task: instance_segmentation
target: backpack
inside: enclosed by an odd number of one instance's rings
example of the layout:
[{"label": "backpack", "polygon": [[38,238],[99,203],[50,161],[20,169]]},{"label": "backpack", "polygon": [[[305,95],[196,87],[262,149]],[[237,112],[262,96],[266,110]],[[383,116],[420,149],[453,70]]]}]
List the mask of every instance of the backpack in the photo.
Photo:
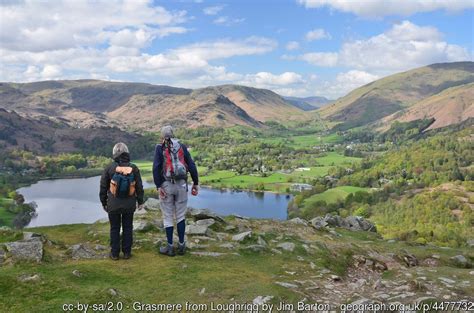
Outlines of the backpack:
[{"label": "backpack", "polygon": [[180,143],[176,140],[170,140],[167,145],[165,144],[162,145],[164,161],[163,172],[165,179],[170,180],[178,180],[182,179],[187,180],[188,167],[184,157],[184,152],[183,148]]},{"label": "backpack", "polygon": [[135,176],[133,173],[133,168],[129,166],[119,166],[118,163],[115,169],[115,172],[112,177],[110,184],[110,191],[113,196],[117,198],[126,198],[130,197],[135,196],[136,189],[135,187],[136,183]]}]

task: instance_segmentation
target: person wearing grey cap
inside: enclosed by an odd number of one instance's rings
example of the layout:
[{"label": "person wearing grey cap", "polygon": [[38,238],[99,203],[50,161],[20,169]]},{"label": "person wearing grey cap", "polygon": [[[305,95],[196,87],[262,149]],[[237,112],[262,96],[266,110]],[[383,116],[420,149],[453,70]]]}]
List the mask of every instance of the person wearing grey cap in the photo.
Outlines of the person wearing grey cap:
[{"label": "person wearing grey cap", "polygon": [[[110,243],[111,247],[110,258],[114,260],[119,260],[120,247],[122,251],[124,259],[130,259],[133,240],[133,217],[138,201],[139,209],[143,208],[144,198],[144,192],[140,172],[138,167],[130,162],[130,156],[128,148],[124,143],[117,143],[113,148],[113,156],[114,162],[105,168],[101,178],[99,195],[103,208],[108,214],[110,225]],[[120,238],[120,231],[122,227],[122,238]]]},{"label": "person wearing grey cap", "polygon": [[161,131],[162,143],[156,146],[153,167],[153,173],[154,181],[160,196],[160,202],[167,239],[167,245],[160,248],[160,253],[169,256],[175,256],[175,250],[173,244],[173,233],[175,220],[176,223],[179,241],[177,251],[179,255],[184,255],[186,246],[184,241],[185,233],[185,215],[187,208],[188,193],[187,173],[189,172],[193,181],[192,192],[193,197],[198,195],[198,173],[197,168],[186,146],[174,137],[172,126],[164,126]]}]

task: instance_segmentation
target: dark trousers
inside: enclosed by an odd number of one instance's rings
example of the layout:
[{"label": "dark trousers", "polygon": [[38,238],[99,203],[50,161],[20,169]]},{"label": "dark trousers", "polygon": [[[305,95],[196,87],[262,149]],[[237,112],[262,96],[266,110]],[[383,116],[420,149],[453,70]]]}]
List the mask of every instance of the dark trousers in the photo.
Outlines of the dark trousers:
[{"label": "dark trousers", "polygon": [[[110,241],[111,251],[114,256],[118,256],[120,251],[120,242],[121,244],[121,249],[124,254],[130,254],[132,246],[133,240],[133,218],[134,213],[108,213],[110,224]],[[122,227],[122,238],[120,238],[120,231]]]}]

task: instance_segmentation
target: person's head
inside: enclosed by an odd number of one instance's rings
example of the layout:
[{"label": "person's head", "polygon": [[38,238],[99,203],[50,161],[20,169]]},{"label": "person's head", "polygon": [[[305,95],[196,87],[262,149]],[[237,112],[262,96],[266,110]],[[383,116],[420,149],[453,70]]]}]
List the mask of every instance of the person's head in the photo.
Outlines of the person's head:
[{"label": "person's head", "polygon": [[126,144],[120,142],[120,143],[115,144],[115,145],[113,148],[113,158],[115,159],[119,157],[124,153],[129,153],[129,150]]},{"label": "person's head", "polygon": [[173,127],[169,125],[167,125],[163,127],[162,126],[161,133],[162,140],[171,140],[169,139],[174,138]]}]

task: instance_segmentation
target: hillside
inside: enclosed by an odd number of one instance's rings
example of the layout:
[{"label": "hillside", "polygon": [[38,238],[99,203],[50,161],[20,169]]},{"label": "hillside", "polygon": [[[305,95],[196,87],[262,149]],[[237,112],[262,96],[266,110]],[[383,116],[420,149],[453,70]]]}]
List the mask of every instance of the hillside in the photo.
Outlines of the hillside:
[{"label": "hillside", "polygon": [[401,110],[410,107],[423,100],[444,91],[445,89],[474,82],[474,62],[457,62],[455,63],[449,63],[435,64],[386,77],[356,89],[333,103],[323,107],[318,111],[322,117],[338,123],[337,129],[347,129],[358,126],[365,125]]},{"label": "hillside", "polygon": [[246,111],[250,116],[256,120],[263,122],[271,120],[280,121],[298,120],[304,118],[304,112],[290,104],[282,97],[272,91],[265,89],[259,89],[250,87],[235,85],[224,85],[220,86],[210,87],[196,90],[196,92],[208,92],[208,90],[224,95],[242,109]]},{"label": "hillside", "polygon": [[0,146],[8,148],[17,148],[24,149],[38,153],[52,153],[71,152],[97,150],[110,146],[110,152],[114,143],[120,141],[131,142],[139,138],[140,136],[127,133],[115,128],[105,127],[83,128],[74,128],[63,122],[53,121],[46,117],[36,119],[23,117],[14,112],[10,112],[0,108]]},{"label": "hillside", "polygon": [[232,85],[204,88],[195,90],[139,83],[111,82],[92,80],[77,80],[75,81],[48,81],[22,84],[12,83],[0,83],[0,108],[17,111],[19,114],[30,117],[53,117],[74,126],[89,127],[108,126],[113,125],[118,127],[129,126],[135,129],[156,130],[165,122],[193,127],[204,125],[211,126],[224,126],[243,125],[258,127],[262,121],[273,120],[281,121],[302,118],[302,110],[295,107],[273,92],[268,90]]},{"label": "hillside", "polygon": [[297,97],[284,97],[284,99],[288,102],[301,109],[307,111],[315,110],[334,101],[335,100],[330,100],[324,97],[313,96],[311,97],[303,97],[305,98]]},{"label": "hillside", "polygon": [[[64,304],[89,304],[89,313],[93,304],[123,304],[124,312],[153,310],[151,305],[181,304],[183,309],[164,307],[158,311],[183,311],[186,303],[208,307],[188,307],[186,311],[197,310],[210,311],[212,305],[220,311],[275,311],[282,302],[292,305],[281,311],[339,311],[342,304],[367,305],[396,303],[411,304],[438,301],[465,301],[471,299],[473,294],[472,249],[445,249],[432,246],[416,246],[393,240],[388,242],[373,232],[348,230],[341,228],[319,226],[316,221],[309,222],[301,219],[287,221],[257,220],[235,217],[222,218],[202,211],[193,211],[188,219],[188,252],[185,256],[167,257],[159,255],[156,246],[162,244],[165,236],[160,214],[156,207],[147,206],[151,211],[136,213],[133,257],[129,260],[113,261],[107,258],[109,228],[108,223],[83,224],[36,228],[24,233],[5,229],[0,229],[0,288],[2,292],[0,312],[50,312],[60,310]],[[297,310],[297,301],[308,305],[305,310]],[[237,304],[248,304],[243,309],[236,309]],[[262,308],[263,303],[274,307]],[[311,308],[316,303],[321,306]]]},{"label": "hillside", "polygon": [[446,89],[440,93],[427,98],[419,102],[408,108],[395,113],[384,118],[377,124],[380,131],[387,130],[394,121],[404,122],[408,122],[420,119],[435,118],[434,123],[426,130],[434,129],[460,123],[470,118],[474,117],[474,83],[463,85]]}]

